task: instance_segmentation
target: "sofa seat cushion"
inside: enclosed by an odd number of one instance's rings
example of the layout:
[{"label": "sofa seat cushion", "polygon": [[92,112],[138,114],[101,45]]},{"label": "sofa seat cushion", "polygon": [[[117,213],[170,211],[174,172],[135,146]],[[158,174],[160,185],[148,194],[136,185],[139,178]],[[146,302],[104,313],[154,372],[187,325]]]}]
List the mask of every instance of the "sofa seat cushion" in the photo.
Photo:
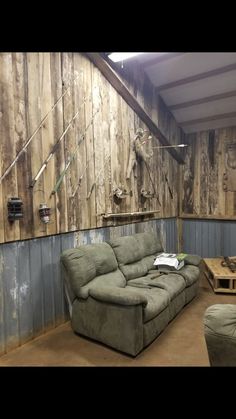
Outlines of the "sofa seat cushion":
[{"label": "sofa seat cushion", "polygon": [[188,287],[195,283],[198,279],[200,273],[200,269],[196,266],[190,265],[186,265],[178,271],[178,274],[182,276],[185,280],[186,284],[186,287]]},{"label": "sofa seat cushion", "polygon": [[78,297],[83,299],[87,299],[89,295],[89,291],[92,289],[103,287],[112,287],[125,288],[126,286],[126,280],[122,273],[118,268],[116,271],[112,272],[102,275],[96,277],[87,284],[82,287],[78,290]]},{"label": "sofa seat cushion", "polygon": [[142,277],[136,278],[129,281],[128,281],[127,285],[137,287],[145,288],[145,287],[150,289],[154,286],[155,288],[155,281],[152,281],[156,278],[157,278],[164,274],[163,273],[156,271],[155,274],[149,274]]},{"label": "sofa seat cushion", "polygon": [[147,289],[149,288],[140,288],[130,287],[129,285],[125,288],[133,290],[137,295],[138,292],[141,296],[145,296],[148,302],[145,308],[143,306],[144,322],[145,323],[157,316],[160,313],[169,305],[170,299],[168,293],[168,292],[163,289],[159,288]]},{"label": "sofa seat cushion", "polygon": [[160,277],[152,279],[150,282],[151,283],[153,287],[159,287],[163,289],[168,292],[170,299],[171,300],[172,300],[187,287],[184,279],[181,275],[173,274],[168,274],[166,275],[161,275]]},{"label": "sofa seat cushion", "polygon": [[159,237],[156,233],[152,232],[143,232],[145,233],[141,233],[135,234],[135,237],[142,251],[143,256],[156,255],[164,250]]}]

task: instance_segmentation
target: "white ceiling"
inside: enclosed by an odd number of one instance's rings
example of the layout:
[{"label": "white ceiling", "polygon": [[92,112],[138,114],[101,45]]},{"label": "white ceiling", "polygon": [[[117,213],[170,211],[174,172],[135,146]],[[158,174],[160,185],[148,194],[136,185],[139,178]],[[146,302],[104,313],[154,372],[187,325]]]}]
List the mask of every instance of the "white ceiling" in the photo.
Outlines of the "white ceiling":
[{"label": "white ceiling", "polygon": [[[143,66],[144,70],[162,98],[173,114],[179,124],[186,133],[194,132],[207,129],[211,129],[236,125],[236,53],[147,53],[135,57],[138,62]],[[187,103],[182,106],[176,106],[176,110],[171,108],[174,105],[178,105],[187,102],[191,102],[197,100],[202,99],[201,103]],[[174,82],[178,85],[167,85]],[[213,98],[216,95],[222,95],[219,97]],[[214,74],[215,70],[219,74]],[[189,80],[188,77],[195,78]],[[230,67],[235,64],[233,68]]]}]

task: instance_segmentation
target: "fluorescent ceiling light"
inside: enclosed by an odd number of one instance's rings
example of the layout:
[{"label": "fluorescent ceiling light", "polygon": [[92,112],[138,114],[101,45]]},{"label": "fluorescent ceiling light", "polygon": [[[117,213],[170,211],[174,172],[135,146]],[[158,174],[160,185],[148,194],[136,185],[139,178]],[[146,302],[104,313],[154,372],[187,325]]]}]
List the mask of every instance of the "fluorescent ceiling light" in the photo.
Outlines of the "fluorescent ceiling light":
[{"label": "fluorescent ceiling light", "polygon": [[117,62],[125,60],[141,54],[144,54],[142,53],[112,53],[107,56],[114,62]]}]

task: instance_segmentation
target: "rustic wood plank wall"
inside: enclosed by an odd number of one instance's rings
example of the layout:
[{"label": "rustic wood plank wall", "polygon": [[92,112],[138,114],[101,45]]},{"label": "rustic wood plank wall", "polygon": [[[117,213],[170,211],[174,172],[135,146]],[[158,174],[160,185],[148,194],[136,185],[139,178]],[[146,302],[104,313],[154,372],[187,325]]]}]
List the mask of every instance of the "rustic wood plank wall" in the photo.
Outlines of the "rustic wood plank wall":
[{"label": "rustic wood plank wall", "polygon": [[[0,53],[0,60],[0,176],[3,174],[47,114],[48,116],[24,152],[9,173],[0,184],[0,243],[112,225],[112,221],[104,221],[100,214],[107,212],[161,211],[155,215],[159,218],[176,216],[178,208],[178,163],[164,150],[153,149],[153,156],[150,162],[152,180],[157,192],[154,198],[146,200],[141,199],[140,191],[143,188],[153,193],[153,187],[146,167],[141,161],[138,165],[137,172],[133,171],[130,179],[126,181],[126,172],[130,150],[130,145],[138,127],[146,128],[132,110],[84,54],[76,53]],[[181,142],[181,132],[171,115],[160,100],[148,79],[144,77],[139,67],[135,67],[136,74],[130,69],[123,76],[130,89],[145,109],[172,143]],[[8,223],[7,200],[13,196],[23,199],[24,219],[12,223]],[[51,151],[53,146],[68,127],[67,132],[33,188],[29,184],[38,172]],[[51,221],[46,225],[40,221],[38,211],[40,203],[46,203],[51,209]],[[113,201],[112,190],[118,187],[125,189],[130,194],[119,203]],[[72,161],[56,194],[51,193],[62,172],[70,160]],[[148,153],[158,142],[153,140],[144,147]],[[62,95],[55,108],[51,111],[52,107]],[[78,110],[78,116],[70,123]]]},{"label": "rustic wood plank wall", "polygon": [[[185,217],[231,219],[236,219],[236,191],[225,191],[223,187],[224,179],[224,175],[227,171],[227,146],[230,144],[236,144],[236,127],[231,127],[208,131],[204,131],[194,134],[187,135],[185,140],[189,145],[185,151],[185,165],[181,167],[181,179],[180,184],[184,185],[180,190],[182,195],[181,200],[180,216]],[[235,177],[236,179],[236,167],[235,170]]]}]

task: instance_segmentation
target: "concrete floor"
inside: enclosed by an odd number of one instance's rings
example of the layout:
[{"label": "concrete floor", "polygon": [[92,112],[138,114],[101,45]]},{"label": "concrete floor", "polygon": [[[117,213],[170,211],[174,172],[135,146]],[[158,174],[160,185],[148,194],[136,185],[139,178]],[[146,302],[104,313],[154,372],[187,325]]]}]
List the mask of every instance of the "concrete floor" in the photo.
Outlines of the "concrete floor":
[{"label": "concrete floor", "polygon": [[5,355],[0,358],[0,366],[209,366],[207,351],[204,338],[203,323],[203,314],[207,307],[213,304],[220,303],[236,303],[236,295],[228,294],[214,294],[205,277],[201,282],[199,295],[188,305],[184,308],[155,341],[144,350],[135,358],[129,356],[118,352],[101,344],[79,336],[74,334],[68,322],[62,325],[42,336]]}]

